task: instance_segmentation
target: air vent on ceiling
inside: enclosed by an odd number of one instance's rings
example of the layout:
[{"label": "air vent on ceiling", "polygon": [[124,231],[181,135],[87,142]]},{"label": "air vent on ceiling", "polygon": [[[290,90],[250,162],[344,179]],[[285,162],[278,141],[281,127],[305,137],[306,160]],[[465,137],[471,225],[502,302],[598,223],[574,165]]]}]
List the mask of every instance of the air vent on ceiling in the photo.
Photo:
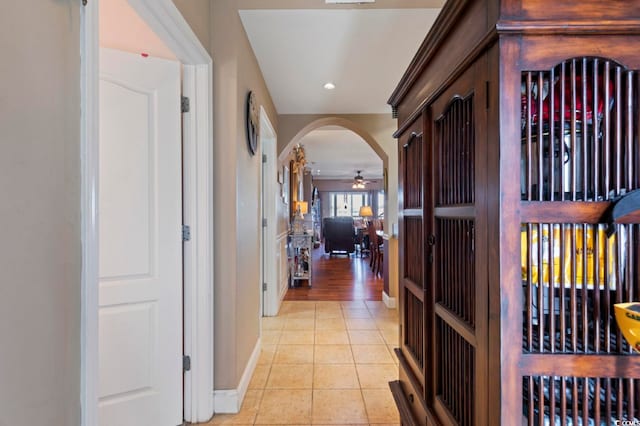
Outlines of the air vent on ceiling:
[{"label": "air vent on ceiling", "polygon": [[325,0],[325,3],[330,4],[352,4],[369,3],[373,3],[376,1],[374,0]]}]

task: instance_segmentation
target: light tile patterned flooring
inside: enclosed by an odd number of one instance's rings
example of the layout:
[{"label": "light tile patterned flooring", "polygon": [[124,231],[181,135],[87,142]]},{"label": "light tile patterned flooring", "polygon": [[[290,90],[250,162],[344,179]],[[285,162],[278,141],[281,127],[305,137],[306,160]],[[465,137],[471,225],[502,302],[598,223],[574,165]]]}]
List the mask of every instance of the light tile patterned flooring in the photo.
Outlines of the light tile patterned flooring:
[{"label": "light tile patterned flooring", "polygon": [[280,313],[277,317],[264,318],[262,324],[262,352],[239,414],[217,414],[207,425],[229,424],[260,425],[292,424],[301,425],[371,424],[399,424],[399,416],[388,386],[389,381],[397,379],[398,371],[397,361],[392,351],[398,344],[398,325],[397,310],[389,310],[379,301],[321,302],[302,301],[288,301],[283,303]]}]

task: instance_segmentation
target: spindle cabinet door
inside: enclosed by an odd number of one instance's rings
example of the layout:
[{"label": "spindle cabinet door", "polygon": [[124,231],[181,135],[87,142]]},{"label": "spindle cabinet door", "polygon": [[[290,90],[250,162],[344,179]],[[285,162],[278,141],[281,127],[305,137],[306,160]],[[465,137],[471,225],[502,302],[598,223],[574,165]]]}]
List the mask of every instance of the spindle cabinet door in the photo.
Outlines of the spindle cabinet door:
[{"label": "spindle cabinet door", "polygon": [[487,395],[487,297],[488,291],[486,273],[486,201],[485,197],[486,175],[486,62],[483,56],[428,108],[433,145],[432,161],[429,168],[430,197],[426,201],[427,253],[429,276],[427,281],[432,283],[432,304],[428,310],[428,323],[432,324],[431,372],[428,376],[431,388],[433,409],[442,424],[470,425],[482,425],[487,423],[486,407]]},{"label": "spindle cabinet door", "polygon": [[428,363],[427,354],[430,349],[426,338],[425,309],[428,301],[426,297],[427,291],[425,264],[425,239],[424,212],[426,160],[429,144],[424,138],[423,125],[424,118],[421,114],[399,138],[399,242],[399,284],[401,327],[401,346],[397,354],[400,361],[401,380],[408,398],[413,403],[414,416],[419,417],[426,415],[425,394],[425,367]]},{"label": "spindle cabinet door", "polygon": [[640,293],[638,273],[640,224],[636,223],[607,223],[605,212],[612,204],[640,186],[639,106],[640,102],[638,72],[627,68],[612,59],[589,56],[567,58],[547,66],[521,72],[520,204],[521,260],[523,297],[522,346],[521,368],[523,424],[608,425],[618,421],[640,422],[640,362],[621,334],[615,319],[613,304],[638,300]]}]

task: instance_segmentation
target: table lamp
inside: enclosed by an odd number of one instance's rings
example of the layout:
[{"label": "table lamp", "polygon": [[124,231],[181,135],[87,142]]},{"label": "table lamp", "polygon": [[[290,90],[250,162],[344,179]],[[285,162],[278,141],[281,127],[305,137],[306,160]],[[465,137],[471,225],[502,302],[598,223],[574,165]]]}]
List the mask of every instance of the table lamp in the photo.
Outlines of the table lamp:
[{"label": "table lamp", "polygon": [[302,216],[308,212],[308,203],[303,201],[296,201],[294,204],[295,210],[295,214],[293,218],[293,234],[301,234],[305,232],[304,220],[304,216]]},{"label": "table lamp", "polygon": [[363,218],[365,226],[369,223],[367,223],[367,218],[373,216],[373,214],[371,206],[361,206],[359,212],[359,216]]},{"label": "table lamp", "polygon": [[297,201],[295,206],[296,208],[296,213],[300,216],[298,217],[303,218],[304,214],[308,214],[308,202],[304,201]]}]

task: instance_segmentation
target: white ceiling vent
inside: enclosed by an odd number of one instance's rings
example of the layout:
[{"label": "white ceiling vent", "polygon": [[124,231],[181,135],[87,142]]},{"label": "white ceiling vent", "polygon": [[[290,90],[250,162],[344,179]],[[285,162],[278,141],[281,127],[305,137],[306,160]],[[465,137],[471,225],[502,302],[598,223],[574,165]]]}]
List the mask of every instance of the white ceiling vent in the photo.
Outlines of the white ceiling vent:
[{"label": "white ceiling vent", "polygon": [[374,0],[325,0],[325,3],[330,4],[354,4],[369,3],[373,3],[376,1]]}]

